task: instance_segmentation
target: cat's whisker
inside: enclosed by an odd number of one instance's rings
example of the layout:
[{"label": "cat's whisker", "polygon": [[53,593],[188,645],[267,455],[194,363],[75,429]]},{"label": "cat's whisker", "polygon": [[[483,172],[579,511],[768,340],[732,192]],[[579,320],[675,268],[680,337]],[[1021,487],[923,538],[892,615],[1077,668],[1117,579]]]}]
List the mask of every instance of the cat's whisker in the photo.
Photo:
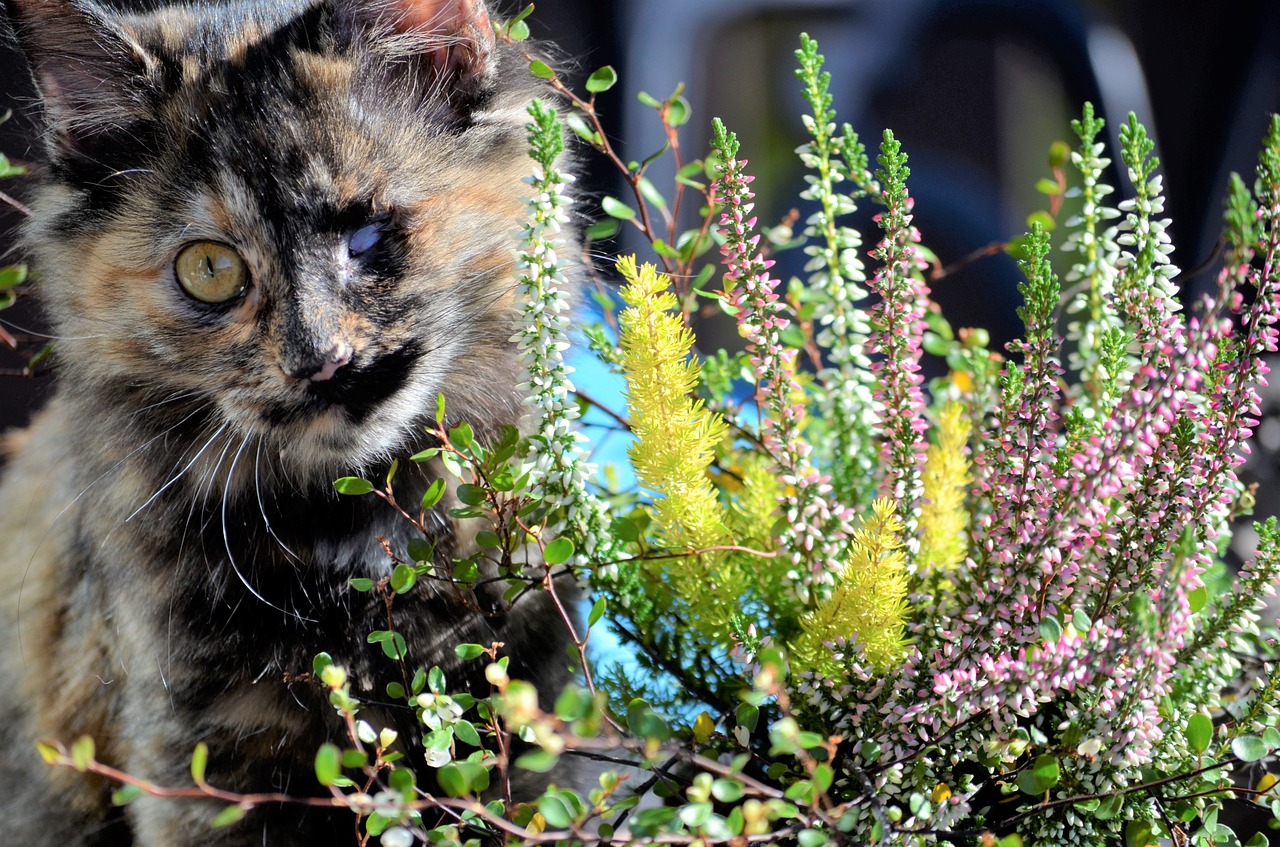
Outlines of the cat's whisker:
[{"label": "cat's whisker", "polygon": [[269,535],[289,558],[299,565],[304,564],[301,558],[294,553],[278,536],[272,526],[266,510],[261,491],[261,460],[262,446],[265,439],[265,435],[258,438],[254,461],[254,484],[255,494],[260,513],[263,519],[264,525]]},{"label": "cat's whisker", "polygon": [[231,463],[222,492],[221,509],[221,522],[222,536],[230,567],[244,587],[257,599],[268,606],[300,621],[307,622],[314,622],[314,620],[301,616],[296,612],[281,607],[271,602],[254,587],[239,567],[231,543],[227,519],[228,503],[234,475],[236,467],[252,435],[246,434]]},{"label": "cat's whisker", "polygon": [[125,522],[129,522],[144,510],[189,471],[209,447],[227,428],[229,424],[224,422],[217,430],[205,443],[190,461],[175,475],[166,482],[137,509],[126,518]]},{"label": "cat's whisker", "polygon": [[98,184],[102,186],[109,180],[136,174],[154,174],[156,170],[148,168],[129,168],[131,169],[118,170],[108,175],[106,180]]},{"label": "cat's whisker", "polygon": [[101,339],[111,337],[106,334],[100,334],[77,336],[56,336],[41,332],[18,324],[6,319],[0,319],[0,325],[17,332],[34,338],[51,341],[77,341]]},{"label": "cat's whisker", "polygon": [[[198,397],[201,392],[193,389],[177,393],[131,412],[127,417],[131,420],[139,417],[147,412],[152,411],[167,405]],[[165,434],[172,431],[179,425],[192,417],[196,412],[191,412],[178,423],[165,430]]]}]

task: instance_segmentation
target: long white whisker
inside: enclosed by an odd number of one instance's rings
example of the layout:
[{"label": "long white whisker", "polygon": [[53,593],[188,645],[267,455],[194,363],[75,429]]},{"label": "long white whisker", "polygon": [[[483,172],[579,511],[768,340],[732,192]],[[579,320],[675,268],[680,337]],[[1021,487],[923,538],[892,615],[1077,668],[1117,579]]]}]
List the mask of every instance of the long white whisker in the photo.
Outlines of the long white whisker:
[{"label": "long white whisker", "polygon": [[286,555],[298,564],[303,564],[301,558],[292,551],[279,537],[274,530],[269,520],[262,496],[260,481],[260,465],[262,445],[265,437],[260,435],[256,449],[254,463],[254,486],[257,503],[267,531]]},{"label": "long white whisker", "polygon": [[221,512],[221,522],[224,545],[228,558],[229,565],[237,577],[253,596],[268,606],[301,621],[314,622],[310,619],[304,618],[295,612],[280,607],[269,601],[253,586],[240,569],[238,565],[230,543],[227,521],[227,510],[229,495],[236,466],[248,442],[250,435],[246,434],[239,449],[235,455],[228,473],[222,495]]},{"label": "long white whisker", "polygon": [[[145,509],[175,483],[184,476],[199,459],[213,442],[226,430],[229,424],[224,422],[209,438],[196,454],[187,464],[126,519],[126,522],[130,521]],[[223,453],[225,457],[225,447]]]}]

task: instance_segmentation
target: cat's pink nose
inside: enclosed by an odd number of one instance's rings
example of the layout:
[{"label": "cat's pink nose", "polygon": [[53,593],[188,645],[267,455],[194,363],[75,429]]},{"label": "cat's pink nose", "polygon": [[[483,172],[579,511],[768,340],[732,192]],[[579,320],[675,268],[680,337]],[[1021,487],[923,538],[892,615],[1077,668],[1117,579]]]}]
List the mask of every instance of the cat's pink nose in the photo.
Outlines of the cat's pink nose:
[{"label": "cat's pink nose", "polygon": [[320,367],[307,377],[311,382],[320,382],[330,380],[339,369],[351,362],[352,348],[347,342],[338,340],[323,357],[320,363]]},{"label": "cat's pink nose", "polygon": [[353,353],[351,345],[343,340],[335,340],[325,353],[314,352],[304,353],[295,352],[281,363],[282,369],[290,376],[296,379],[309,381],[315,383],[329,381],[343,367],[350,363]]}]

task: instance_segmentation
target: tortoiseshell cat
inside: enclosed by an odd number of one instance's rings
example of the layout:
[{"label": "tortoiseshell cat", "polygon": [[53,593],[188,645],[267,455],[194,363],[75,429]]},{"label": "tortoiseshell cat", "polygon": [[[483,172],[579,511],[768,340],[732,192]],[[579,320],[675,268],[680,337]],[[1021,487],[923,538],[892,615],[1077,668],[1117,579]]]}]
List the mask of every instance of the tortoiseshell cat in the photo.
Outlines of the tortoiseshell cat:
[{"label": "tortoiseshell cat", "polygon": [[[94,736],[101,760],[162,785],[189,785],[189,756],[198,740],[210,747],[209,783],[230,791],[318,795],[312,759],[321,741],[342,735],[322,691],[297,679],[322,649],[351,671],[354,695],[376,703],[396,669],[365,636],[386,624],[382,603],[347,588],[350,577],[384,575],[390,566],[377,538],[403,550],[412,529],[375,498],[339,498],[331,481],[354,470],[378,479],[391,459],[420,449],[440,391],[481,437],[520,417],[519,369],[513,345],[513,236],[522,214],[526,105],[538,92],[518,56],[497,38],[481,0],[257,0],[172,7],[135,15],[108,11],[86,0],[4,0],[45,104],[47,166],[25,237],[59,349],[57,394],[30,429],[7,440],[9,465],[0,495],[0,842],[27,847],[226,845],[354,845],[352,815],[278,806],[258,808],[237,826],[208,828],[221,803],[139,799],[122,811],[111,808],[107,782],[39,763],[34,739]],[[554,689],[567,678],[563,629],[546,595],[534,592],[503,613],[498,588],[480,600],[500,612],[482,616],[422,580],[395,608],[415,665],[445,667],[451,685],[486,691],[477,662],[461,668],[452,651],[457,642],[505,641],[515,674]],[[407,467],[396,479],[402,502],[418,502],[430,471]],[[468,543],[438,508],[438,555],[446,559]],[[371,717],[420,740],[410,710],[389,708]]]}]

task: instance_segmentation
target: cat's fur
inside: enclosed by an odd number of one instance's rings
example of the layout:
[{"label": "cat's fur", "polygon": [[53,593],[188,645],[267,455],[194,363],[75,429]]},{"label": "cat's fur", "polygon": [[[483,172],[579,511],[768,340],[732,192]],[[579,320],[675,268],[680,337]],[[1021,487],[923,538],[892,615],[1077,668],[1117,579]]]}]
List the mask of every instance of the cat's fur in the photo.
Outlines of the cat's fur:
[{"label": "cat's fur", "polygon": [[[513,49],[496,38],[481,0],[263,0],[181,6],[133,16],[110,12],[85,0],[4,0],[43,97],[48,163],[25,235],[58,348],[57,394],[27,431],[8,437],[9,464],[0,493],[0,843],[36,847],[356,844],[352,815],[268,805],[225,830],[207,826],[221,803],[144,799],[115,811],[106,781],[39,763],[34,740],[95,737],[100,760],[160,785],[190,785],[189,754],[200,740],[211,749],[208,782],[224,790],[317,796],[314,751],[342,731],[322,691],[300,678],[322,650],[351,671],[354,695],[377,704],[400,671],[365,636],[387,625],[381,601],[347,588],[349,578],[389,572],[379,536],[402,551],[413,529],[376,498],[337,497],[331,482],[355,470],[377,479],[391,459],[421,449],[439,391],[448,397],[451,420],[468,420],[483,438],[521,415],[520,371],[513,347],[514,235],[522,213],[526,104],[537,92]],[[396,626],[408,639],[411,666],[443,665],[451,685],[488,691],[475,661],[462,668],[452,652],[459,642],[505,642],[514,674],[554,688],[567,678],[563,628],[546,594],[531,592],[507,610],[496,587],[477,613],[428,579],[395,606]],[[243,294],[220,306],[193,300],[175,281],[175,254],[192,241],[223,242],[243,256],[251,280]],[[444,514],[448,500],[431,516],[443,561],[468,543]],[[407,744],[422,736],[409,709],[374,708],[370,722],[396,726]],[[416,504],[432,473],[415,465],[396,478],[401,502]]]}]

